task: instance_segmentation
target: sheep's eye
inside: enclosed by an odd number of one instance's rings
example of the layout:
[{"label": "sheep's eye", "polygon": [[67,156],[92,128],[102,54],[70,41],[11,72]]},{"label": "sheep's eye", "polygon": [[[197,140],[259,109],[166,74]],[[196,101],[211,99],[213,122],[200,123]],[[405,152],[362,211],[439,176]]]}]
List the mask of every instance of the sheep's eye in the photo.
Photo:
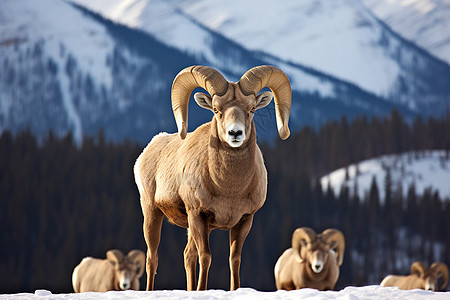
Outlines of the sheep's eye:
[{"label": "sheep's eye", "polygon": [[217,108],[215,107],[214,106],[213,111],[216,115],[218,112],[219,112]]},{"label": "sheep's eye", "polygon": [[256,107],[251,107],[253,108],[249,111],[252,113],[255,113],[256,109]]}]

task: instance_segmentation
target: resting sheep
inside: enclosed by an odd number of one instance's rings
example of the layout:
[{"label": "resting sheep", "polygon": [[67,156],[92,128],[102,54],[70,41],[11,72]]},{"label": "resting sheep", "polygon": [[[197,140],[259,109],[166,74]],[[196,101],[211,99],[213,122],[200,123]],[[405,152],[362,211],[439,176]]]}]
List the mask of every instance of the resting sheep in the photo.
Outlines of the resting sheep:
[{"label": "resting sheep", "polygon": [[139,279],[144,273],[145,255],[143,251],[139,250],[131,250],[126,256],[119,250],[113,249],[106,252],[106,259],[100,259],[89,257],[84,258],[75,268],[73,272],[72,279],[73,288],[76,293],[85,292],[104,292],[112,290],[118,291],[130,289],[139,290]]},{"label": "resting sheep", "polygon": [[292,237],[292,247],[288,249],[281,255],[276,264],[274,270],[276,285],[277,289],[282,289],[289,290],[305,288],[312,288],[320,290],[333,290],[339,276],[339,268],[343,262],[345,243],[343,234],[338,229],[326,229],[320,234],[316,234],[313,229],[306,227],[302,227],[295,230]]},{"label": "resting sheep", "polygon": [[[290,134],[288,124],[291,101],[291,90],[289,81],[284,72],[274,66],[261,66],[255,67],[246,72],[237,83],[229,82],[215,69],[203,66],[191,66],[181,71],[174,80],[172,87],[172,106],[179,134],[160,134],[154,137],[138,158],[134,167],[135,180],[139,190],[144,219],[143,229],[147,247],[147,290],[153,290],[158,258],[157,250],[159,245],[162,221],[165,215],[171,223],[188,229],[188,238],[184,253],[184,260],[187,282],[187,290],[205,290],[211,261],[211,253],[209,243],[209,234],[214,229],[230,230],[230,254],[229,259],[231,274],[230,290],[238,289],[240,285],[239,273],[242,247],[251,227],[254,214],[265,202],[267,186],[267,174],[261,152],[256,142],[256,133],[253,118],[255,111],[269,104],[274,95],[277,125],[280,137],[285,140]],[[196,87],[204,88],[209,94],[197,93],[193,96],[199,106],[211,110],[214,114],[211,121],[200,126],[193,132],[187,134],[187,119],[189,96]],[[196,285],[196,263],[198,257],[199,263],[199,277]],[[266,86],[272,90],[256,94]]]},{"label": "resting sheep", "polygon": [[439,262],[434,262],[428,270],[427,266],[422,262],[415,261],[411,266],[411,274],[406,276],[396,275],[389,275],[384,278],[380,284],[382,286],[390,287],[391,286],[395,286],[399,288],[404,290],[415,289],[421,289],[435,291],[438,289],[438,278],[442,277],[443,283],[442,281],[441,290],[445,290],[448,282],[448,270],[447,266],[443,263]]}]

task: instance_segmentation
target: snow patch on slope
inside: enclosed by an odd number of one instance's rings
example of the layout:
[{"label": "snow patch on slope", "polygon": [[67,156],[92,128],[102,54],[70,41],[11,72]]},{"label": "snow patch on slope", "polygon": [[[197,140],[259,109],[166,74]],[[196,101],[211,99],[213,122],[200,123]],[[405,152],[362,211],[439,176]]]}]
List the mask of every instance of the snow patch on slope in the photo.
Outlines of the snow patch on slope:
[{"label": "snow patch on slope", "polygon": [[105,17],[114,21],[132,28],[136,28],[149,33],[159,40],[173,47],[181,50],[195,57],[202,56],[212,63],[219,65],[223,63],[217,59],[210,46],[211,38],[209,33],[203,28],[190,20],[173,7],[170,3],[160,0],[99,0],[95,1],[87,0],[70,0],[92,11],[98,12]]},{"label": "snow patch on slope", "polygon": [[[342,185],[346,184],[352,192],[354,186],[357,184],[359,198],[363,199],[365,194],[369,192],[373,176],[375,177],[379,191],[380,201],[384,201],[385,187],[384,187],[387,170],[391,171],[392,187],[395,191],[400,185],[405,197],[410,184],[415,183],[416,193],[422,194],[426,189],[431,187],[433,191],[438,191],[440,196],[450,200],[450,156],[448,152],[435,150],[434,151],[405,153],[396,155],[386,155],[376,158],[367,160],[336,170],[329,174],[321,178],[321,184],[324,190],[330,185],[336,194],[339,194]],[[346,172],[349,177],[346,179]]]},{"label": "snow patch on slope", "polygon": [[328,1],[307,0],[303,1],[283,1],[281,6],[277,0],[251,1],[230,0],[225,2],[218,0],[192,0],[188,1],[172,0],[184,12],[200,23],[239,43],[248,49],[262,51],[286,60],[309,66],[335,76],[357,84],[364,89],[381,96],[388,96],[393,84],[401,71],[397,62],[390,57],[390,49],[383,48],[379,44],[384,34],[383,29],[375,18],[366,12],[364,7],[357,1],[348,0]]},{"label": "snow patch on slope", "polygon": [[[214,37],[211,32],[202,27],[195,18],[188,16],[175,5],[169,1],[153,0],[140,1],[136,0],[129,0],[125,1],[117,0],[99,0],[95,1],[85,0],[70,0],[90,10],[95,11],[112,20],[130,27],[142,30],[150,34],[162,42],[168,45],[179,49],[196,57],[203,57],[213,65],[218,68],[224,68],[239,74],[243,74],[247,69],[237,64],[233,61],[225,61],[226,58],[217,56],[214,52],[211,44]],[[335,96],[332,84],[321,80],[297,68],[294,68],[277,60],[275,64],[284,70],[288,75],[291,80],[291,84],[293,89],[298,91],[315,92],[319,93],[322,97],[331,97]],[[263,40],[267,36],[268,32],[261,32]],[[226,78],[230,80],[236,81],[240,78]],[[246,1],[240,4],[246,6]],[[264,58],[270,63],[270,58]],[[202,16],[207,15],[202,12]],[[222,2],[220,5],[226,4]],[[225,13],[222,17],[226,17]],[[242,30],[246,31],[243,27]]]},{"label": "snow patch on slope", "polygon": [[69,4],[59,0],[42,0],[38,1],[28,0],[6,0],[1,5],[0,20],[2,36],[0,40],[17,39],[25,41],[37,40],[41,39],[46,41],[46,46],[50,57],[59,57],[65,54],[62,47],[71,55],[73,55],[82,70],[91,73],[93,77],[98,78],[102,84],[109,88],[112,82],[109,68],[107,65],[107,57],[111,53],[113,46],[113,41],[109,38],[107,33],[104,28],[85,16],[80,12],[72,8]]},{"label": "snow patch on slope", "polygon": [[59,0],[42,0],[38,1],[28,0],[17,1],[13,0],[5,0],[0,5],[0,30],[1,34],[0,43],[14,50],[10,43],[15,44],[22,49],[42,41],[45,48],[44,53],[46,57],[56,63],[61,85],[62,102],[74,131],[74,140],[81,141],[83,132],[81,119],[71,95],[69,77],[67,70],[67,64],[68,58],[72,58],[77,64],[78,69],[96,79],[100,85],[110,88],[112,79],[107,60],[113,49],[113,41],[109,39],[105,29],[88,18],[84,17],[82,13],[74,9],[69,4]]},{"label": "snow patch on slope", "polygon": [[450,1],[446,0],[362,0],[363,3],[379,18],[389,25],[393,30],[427,50],[431,53],[450,64]]}]

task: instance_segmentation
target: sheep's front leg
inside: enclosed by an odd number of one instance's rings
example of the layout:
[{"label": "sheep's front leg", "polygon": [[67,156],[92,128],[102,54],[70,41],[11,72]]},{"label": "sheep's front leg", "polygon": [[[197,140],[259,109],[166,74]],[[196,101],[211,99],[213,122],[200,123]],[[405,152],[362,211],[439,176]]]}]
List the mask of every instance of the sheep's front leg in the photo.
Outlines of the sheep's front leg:
[{"label": "sheep's front leg", "polygon": [[196,289],[196,264],[198,256],[197,248],[196,247],[195,242],[191,234],[189,228],[188,231],[188,239],[187,244],[184,251],[184,261],[186,273],[187,285],[187,291],[191,291]]},{"label": "sheep's front leg", "polygon": [[240,279],[239,274],[240,270],[241,256],[242,248],[245,240],[251,228],[253,219],[253,215],[249,215],[242,218],[241,221],[230,230],[230,255],[229,259],[231,275],[230,286],[230,290],[237,290],[240,286]]},{"label": "sheep's front leg", "polygon": [[143,227],[144,235],[147,246],[147,258],[146,262],[147,282],[146,290],[149,291],[154,289],[154,279],[156,272],[158,264],[158,253],[157,253],[160,241],[162,223],[164,215],[158,208],[143,208],[147,211],[144,214],[144,223]]},{"label": "sheep's front leg", "polygon": [[195,242],[196,247],[198,252],[199,262],[199,279],[198,281],[197,290],[206,290],[207,286],[208,274],[211,262],[211,253],[209,245],[209,238],[210,230],[207,221],[200,213],[192,212],[188,212],[188,219],[189,233],[192,238]]}]

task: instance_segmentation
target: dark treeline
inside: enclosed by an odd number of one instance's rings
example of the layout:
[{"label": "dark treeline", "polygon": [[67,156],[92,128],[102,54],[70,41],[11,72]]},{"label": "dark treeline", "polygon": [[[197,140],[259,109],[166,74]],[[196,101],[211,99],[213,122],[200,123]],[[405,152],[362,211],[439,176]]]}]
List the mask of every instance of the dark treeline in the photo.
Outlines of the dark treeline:
[{"label": "dark treeline", "polygon": [[[397,112],[384,119],[368,119],[361,117],[349,122],[344,118],[337,122],[332,122],[317,130],[306,128],[284,141],[262,146],[269,177],[267,201],[256,215],[253,227],[244,246],[241,270],[241,285],[261,290],[275,290],[273,270],[276,260],[289,245],[293,229],[307,225],[319,231],[332,226],[343,231],[347,245],[337,289],[350,285],[376,284],[388,273],[405,274],[414,260],[422,260],[429,263],[439,259],[450,266],[450,202],[430,189],[419,195],[413,185],[405,192],[389,183],[389,176],[382,182],[374,182],[364,199],[359,199],[353,191],[357,187],[343,187],[339,195],[335,195],[331,190],[323,191],[316,178],[333,170],[361,160],[385,154],[434,149],[450,150],[450,118],[422,120],[417,118],[412,124],[407,124]],[[81,147],[75,146],[70,135],[59,139],[51,134],[39,144],[31,133],[26,132],[13,136],[5,131],[0,138],[0,225],[2,229],[0,236],[0,293],[23,292],[43,288],[56,292],[72,292],[71,275],[74,268],[84,256],[104,257],[108,249],[117,248],[125,252],[135,248],[146,250],[142,232],[142,215],[132,171],[133,165],[143,146],[131,142],[107,143],[101,135],[95,138],[85,138]],[[183,251],[186,241],[186,230],[164,223],[159,252],[159,266],[155,284],[157,289],[185,289],[185,274],[183,264]],[[209,288],[229,289],[228,244],[227,232],[216,230],[210,235],[213,258],[209,279]],[[387,199],[380,199],[379,193],[383,188]],[[145,275],[141,281],[141,289],[145,283]]]}]

